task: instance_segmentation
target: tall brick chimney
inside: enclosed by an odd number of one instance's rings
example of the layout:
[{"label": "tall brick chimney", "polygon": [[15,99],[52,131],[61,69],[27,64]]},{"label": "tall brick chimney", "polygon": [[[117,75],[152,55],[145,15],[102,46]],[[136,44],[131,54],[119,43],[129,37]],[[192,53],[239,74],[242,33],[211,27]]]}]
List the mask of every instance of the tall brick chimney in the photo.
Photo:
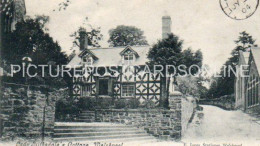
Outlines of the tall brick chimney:
[{"label": "tall brick chimney", "polygon": [[88,48],[88,40],[87,36],[86,31],[82,30],[79,32],[80,39],[79,37],[80,49],[81,50],[83,50]]},{"label": "tall brick chimney", "polygon": [[171,17],[169,16],[163,16],[162,19],[162,39],[164,39],[168,37],[168,34],[172,33],[171,32],[171,25],[172,21],[171,23]]}]

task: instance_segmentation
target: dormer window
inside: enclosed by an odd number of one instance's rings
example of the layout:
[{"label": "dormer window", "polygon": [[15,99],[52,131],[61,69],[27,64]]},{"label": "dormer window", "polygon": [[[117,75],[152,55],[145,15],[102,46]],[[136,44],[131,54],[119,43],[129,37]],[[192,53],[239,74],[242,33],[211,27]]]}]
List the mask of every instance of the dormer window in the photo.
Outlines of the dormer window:
[{"label": "dormer window", "polygon": [[88,49],[86,49],[83,51],[78,55],[81,59],[81,63],[84,65],[89,65],[89,66],[93,65],[94,61],[98,60],[98,58],[94,55],[96,54],[92,54],[94,53]]},{"label": "dormer window", "polygon": [[120,52],[120,56],[121,54],[123,64],[130,64],[136,60],[134,59],[136,59],[139,57],[138,53],[129,46],[127,46],[124,50]]},{"label": "dormer window", "polygon": [[128,54],[124,55],[124,60],[127,61],[133,61],[134,59],[134,55],[132,54]]},{"label": "dormer window", "polygon": [[88,65],[93,65],[93,58],[88,56],[86,56],[82,58],[82,60],[83,64]]}]

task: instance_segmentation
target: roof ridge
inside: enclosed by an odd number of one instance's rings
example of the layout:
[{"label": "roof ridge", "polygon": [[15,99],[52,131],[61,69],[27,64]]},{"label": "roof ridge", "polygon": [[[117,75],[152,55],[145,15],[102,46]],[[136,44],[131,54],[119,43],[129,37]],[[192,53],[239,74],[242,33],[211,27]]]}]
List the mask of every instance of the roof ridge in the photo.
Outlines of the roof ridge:
[{"label": "roof ridge", "polygon": [[[120,49],[128,47],[129,46],[118,46],[116,47],[107,47],[93,48],[89,48],[89,50],[95,50],[100,49],[98,50],[105,49]],[[148,47],[151,45],[146,45],[142,46],[130,46],[131,47],[135,47],[133,48],[140,47]]]},{"label": "roof ridge", "polygon": [[251,53],[256,66],[256,69],[259,75],[260,75],[260,60],[259,62],[260,58],[260,48],[259,47],[255,47],[251,49]]}]

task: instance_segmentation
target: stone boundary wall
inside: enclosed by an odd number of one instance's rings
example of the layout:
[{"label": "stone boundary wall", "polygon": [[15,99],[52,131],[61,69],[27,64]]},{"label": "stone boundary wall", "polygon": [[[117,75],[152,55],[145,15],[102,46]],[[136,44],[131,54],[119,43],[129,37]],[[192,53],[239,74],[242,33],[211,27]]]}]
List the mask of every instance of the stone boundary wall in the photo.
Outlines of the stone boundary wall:
[{"label": "stone boundary wall", "polygon": [[234,110],[235,108],[235,101],[231,98],[233,98],[233,95],[229,96],[223,96],[219,98],[212,99],[208,99],[202,100],[204,99],[199,100],[199,104],[206,105],[212,105],[222,108],[226,110]]},{"label": "stone boundary wall", "polygon": [[96,115],[97,121],[106,122],[111,122],[120,123],[128,125],[132,125],[139,128],[142,128],[148,132],[148,133],[153,135],[162,139],[179,139],[181,135],[181,115],[180,111],[175,111],[156,109],[136,109],[118,110],[114,109],[108,110],[103,109],[105,110],[96,110]]},{"label": "stone boundary wall", "polygon": [[188,98],[182,98],[182,132],[183,134],[186,130],[190,121],[191,121],[195,112],[195,110],[197,106],[195,99],[191,97],[186,97]]},{"label": "stone boundary wall", "polygon": [[43,87],[38,89],[26,86],[19,86],[21,85],[15,87],[11,86],[8,87],[6,86],[1,89],[0,114],[0,125],[1,129],[0,134],[0,139],[3,140],[14,139],[20,137],[32,138],[33,139],[42,137],[44,131],[44,136],[49,136],[50,138],[53,134],[55,118],[55,104],[56,100],[64,91],[58,92],[60,91],[51,92],[47,91],[43,91]]},{"label": "stone boundary wall", "polygon": [[185,98],[180,94],[171,94],[169,98],[169,104],[170,108],[169,110],[163,109],[104,109],[96,110],[96,121],[107,122],[111,122],[120,123],[128,125],[132,125],[139,128],[143,128],[145,130],[150,134],[164,140],[180,139],[182,134],[186,129],[194,113],[196,108],[196,104],[195,100],[191,99]]}]

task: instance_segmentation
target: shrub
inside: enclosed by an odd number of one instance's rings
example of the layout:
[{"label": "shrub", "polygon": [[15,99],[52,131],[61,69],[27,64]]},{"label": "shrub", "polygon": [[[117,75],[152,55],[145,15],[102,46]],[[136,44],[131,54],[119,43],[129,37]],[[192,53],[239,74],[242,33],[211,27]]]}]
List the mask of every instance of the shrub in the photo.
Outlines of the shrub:
[{"label": "shrub", "polygon": [[115,101],[115,108],[118,109],[126,108],[127,106],[127,100],[125,99],[119,99]]},{"label": "shrub", "polygon": [[99,98],[97,99],[97,103],[96,107],[102,109],[109,109],[112,105],[112,99],[110,98]]},{"label": "shrub", "polygon": [[57,121],[73,121],[75,116],[77,116],[78,115],[80,110],[79,109],[77,106],[77,102],[71,99],[67,98],[65,98],[61,99],[63,98],[59,99],[56,103],[56,106],[55,117]]},{"label": "shrub", "polygon": [[78,104],[77,105],[80,111],[87,110],[94,110],[96,105],[95,98],[91,98],[87,97],[89,98],[80,98],[78,102],[77,101]]},{"label": "shrub", "polygon": [[151,109],[156,107],[155,103],[154,102],[150,100],[146,100],[145,102],[144,100],[143,107],[144,107],[148,109]]},{"label": "shrub", "polygon": [[140,105],[140,101],[139,100],[135,98],[130,98],[132,99],[129,99],[127,104],[129,108],[134,109],[138,108]]},{"label": "shrub", "polygon": [[127,108],[134,109],[138,108],[140,104],[139,100],[135,99],[137,98],[132,98],[130,99],[119,99],[115,101],[115,107],[116,109],[120,109]]}]

